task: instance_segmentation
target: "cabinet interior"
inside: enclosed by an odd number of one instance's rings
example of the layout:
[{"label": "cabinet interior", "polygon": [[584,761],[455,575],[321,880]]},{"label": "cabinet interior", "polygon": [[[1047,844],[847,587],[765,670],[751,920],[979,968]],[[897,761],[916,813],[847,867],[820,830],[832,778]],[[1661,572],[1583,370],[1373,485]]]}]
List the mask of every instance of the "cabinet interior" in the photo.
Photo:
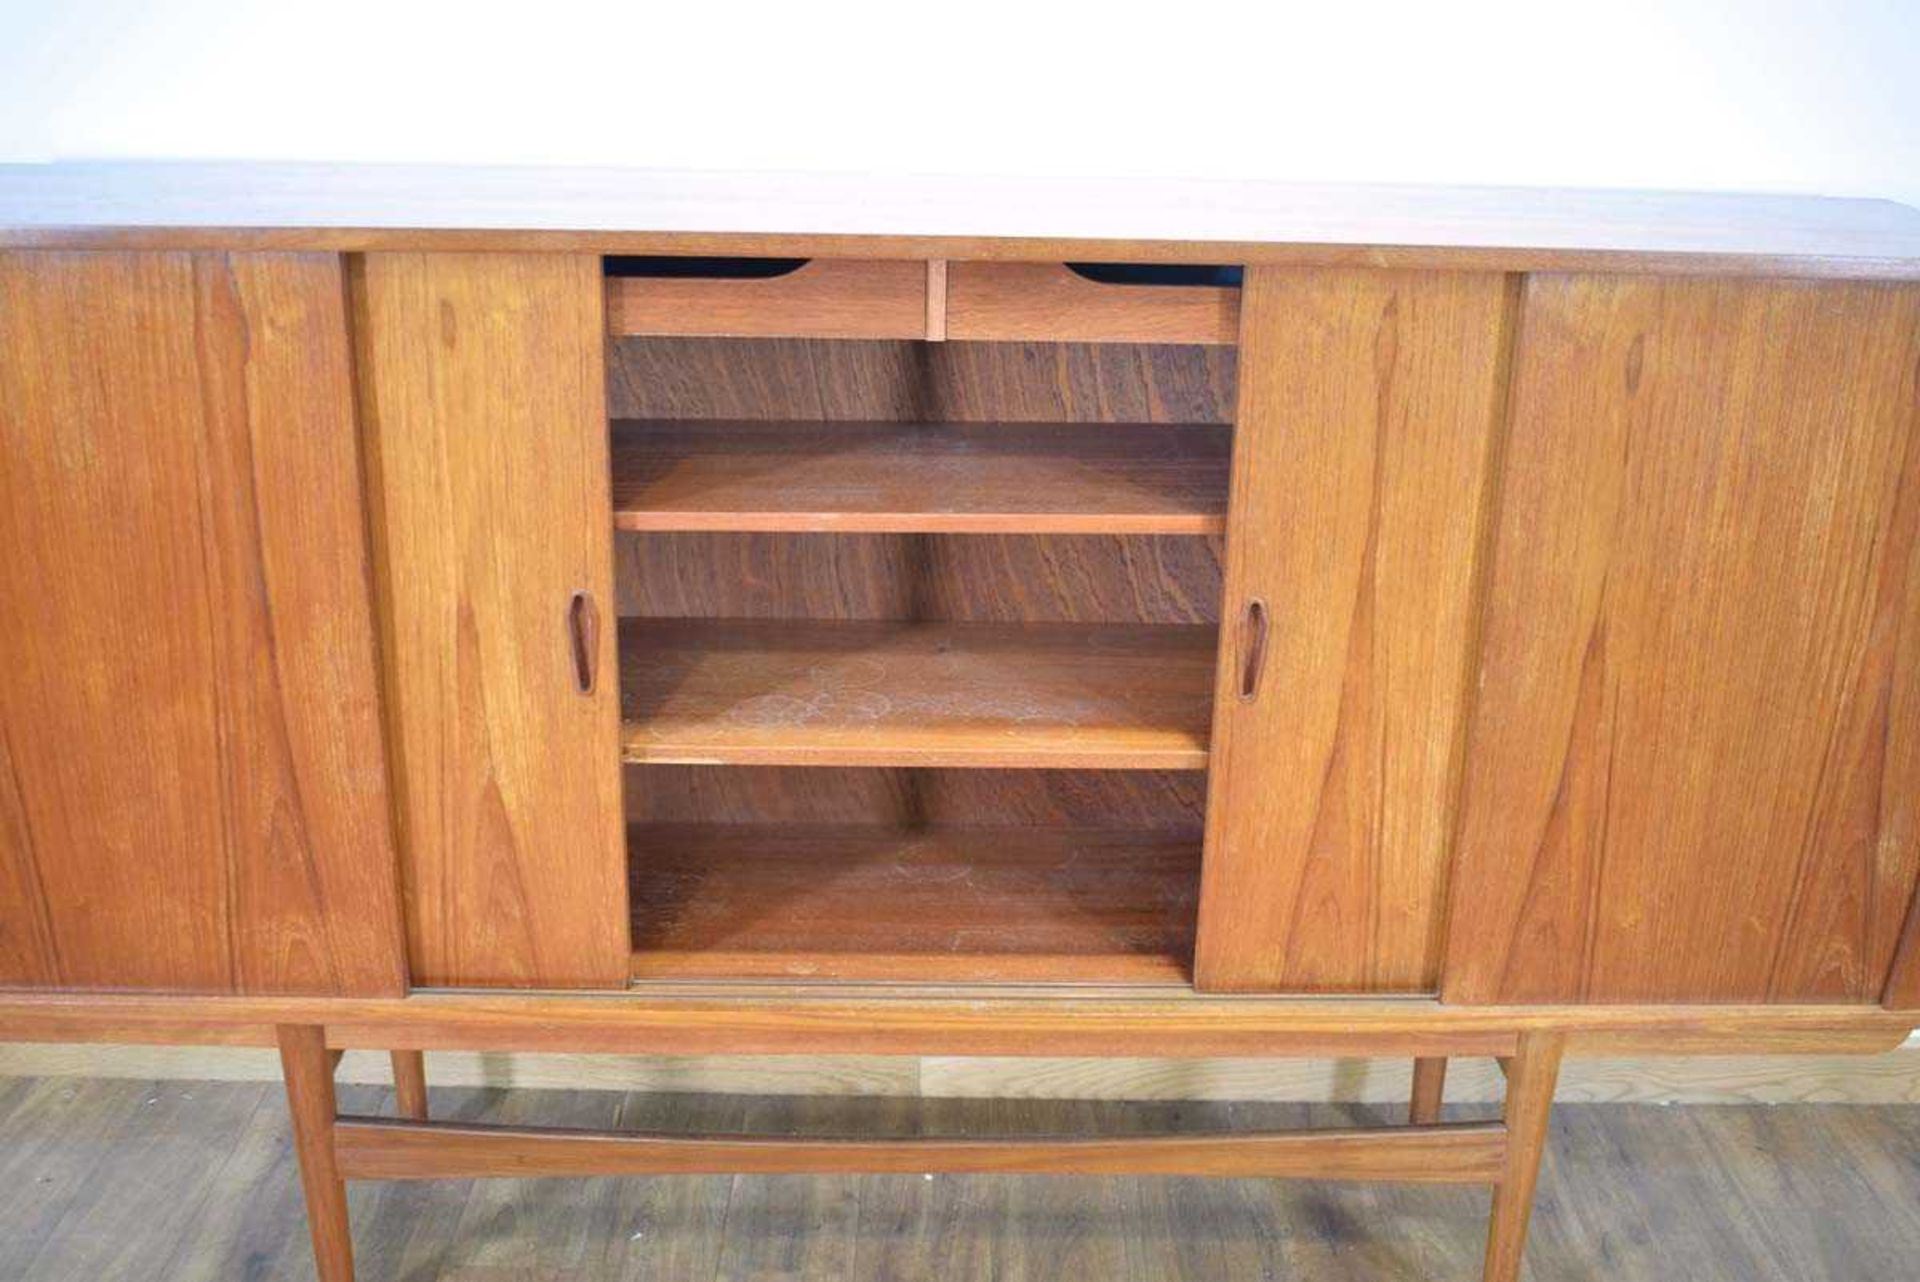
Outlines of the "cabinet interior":
[{"label": "cabinet interior", "polygon": [[1215,671],[1235,365],[1230,345],[939,341],[614,335],[607,347],[626,820],[635,978],[1185,983],[1191,968]]}]

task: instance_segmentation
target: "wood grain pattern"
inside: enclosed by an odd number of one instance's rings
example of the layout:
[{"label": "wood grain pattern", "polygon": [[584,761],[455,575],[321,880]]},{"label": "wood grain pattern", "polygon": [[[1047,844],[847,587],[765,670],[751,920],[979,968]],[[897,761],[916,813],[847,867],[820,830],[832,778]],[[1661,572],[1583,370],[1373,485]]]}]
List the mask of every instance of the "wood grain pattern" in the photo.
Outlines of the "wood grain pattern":
[{"label": "wood grain pattern", "polygon": [[[1702,279],[1783,279],[1920,282],[1920,253],[1868,231],[1826,252],[1771,252],[1765,249],[1622,249],[1409,245],[1093,237],[960,237],[777,233],[422,229],[348,227],[92,226],[27,227],[0,225],[0,249],[139,252],[520,253],[782,257],[894,260],[909,258],[1010,262],[1124,262],[1200,265],[1228,264],[1282,268],[1517,273],[1600,273]],[[1871,202],[1902,217],[1916,212],[1891,201]]]},{"label": "wood grain pattern", "polygon": [[1203,626],[1126,627],[1052,624],[1010,625],[717,620],[623,620],[620,626],[622,749],[626,761],[686,764],[1204,769],[1215,636]]},{"label": "wood grain pattern", "polygon": [[948,263],[942,259],[929,259],[926,264],[926,339],[931,342],[944,342],[948,338],[946,322],[948,302]]},{"label": "wood grain pattern", "polygon": [[1499,1124],[1465,1123],[1415,1129],[1391,1127],[1272,1133],[1237,1132],[1208,1136],[1053,1137],[1003,1140],[923,1137],[891,1139],[798,1137],[762,1138],[408,1122],[346,1116],[334,1129],[341,1170],[348,1179],[424,1179],[798,1173],[1177,1175],[1439,1183],[1490,1183],[1505,1169],[1505,1131]]},{"label": "wood grain pattern", "polygon": [[1098,282],[1076,274],[1063,263],[952,262],[948,268],[946,333],[949,340],[1234,344],[1239,330],[1240,289],[1208,285],[1141,285]]},{"label": "wood grain pattern", "polygon": [[354,1264],[345,1188],[336,1146],[336,1099],[333,1071],[322,1030],[316,1026],[283,1026],[277,1030],[288,1105],[317,1274],[321,1282],[354,1282]]},{"label": "wood grain pattern", "polygon": [[1522,1035],[1515,1055],[1505,1063],[1509,1083],[1503,1113],[1507,1142],[1493,1200],[1483,1282],[1519,1282],[1538,1180],[1565,1040],[1559,1033],[1532,1032]]},{"label": "wood grain pattern", "polygon": [[392,738],[398,757],[409,944],[415,982],[440,985],[617,986],[626,980],[626,910],[618,767],[618,718],[612,627],[602,627],[592,660],[601,676],[592,692],[580,692],[567,620],[573,594],[586,591],[607,615],[613,602],[599,263],[587,257],[499,255],[370,255],[356,280],[363,406],[373,467]]},{"label": "wood grain pattern", "polygon": [[[1178,1006],[1183,988],[1164,984],[1092,987],[904,984],[897,988],[945,995],[920,999],[864,993],[883,985],[853,985],[853,997],[829,984],[794,982],[749,986],[737,980],[710,986],[675,981],[636,985],[633,998],[508,996],[424,1002],[402,1011],[383,1005],[284,1006],[229,1007],[231,1019],[266,1010],[312,1012],[328,1020],[328,1037],[351,1047],[486,1050],[563,1049],[579,1053],[787,1054],[1097,1056],[1140,1055],[1185,1058],[1230,1056],[1377,1057],[1485,1057],[1509,1055],[1526,1021],[1507,1010],[1474,1012],[1459,1018],[1443,1008],[1370,1009],[1294,1004],[1284,1009],[1248,1007],[1245,998]],[[1852,1020],[1834,1018],[1830,1011],[1796,1011],[1764,1021],[1747,1012],[1718,1010],[1595,1012],[1594,1026],[1693,1035],[1699,1048],[1716,1036],[1721,1054],[1752,1044],[1754,1030],[1783,1029],[1804,1034],[1799,1044],[1885,1050],[1904,1038],[1910,1027],[1876,1018],[1861,1006]],[[1537,1020],[1546,1027],[1571,1027],[1581,1022],[1563,1009]]]},{"label": "wood grain pattern", "polygon": [[400,1116],[419,1121],[428,1120],[428,1096],[423,1052],[396,1050],[389,1053],[397,1112]]},{"label": "wood grain pattern", "polygon": [[[766,948],[749,938],[742,949],[651,949],[635,952],[630,973],[636,982],[880,982],[930,984],[1076,986],[1122,984],[1145,987],[1185,986],[1191,978],[1187,957],[1166,952],[1045,952],[919,951],[906,946],[897,951],[845,951],[815,940],[785,951]],[[1070,946],[1080,941],[1069,937],[1061,942]]]},{"label": "wood grain pattern", "polygon": [[[1196,982],[1210,990],[1429,991],[1438,983],[1448,841],[1466,695],[1479,517],[1503,387],[1509,288],[1500,276],[1251,269],[1246,280],[1234,470]],[[1253,648],[1242,621],[1257,601],[1269,619],[1255,696],[1242,697]]]},{"label": "wood grain pattern", "polygon": [[1444,1100],[1448,1061],[1444,1059],[1425,1058],[1414,1060],[1410,1093],[1409,1121],[1415,1125],[1437,1122],[1440,1118]]},{"label": "wood grain pattern", "polygon": [[793,340],[647,338],[618,340],[608,345],[610,409],[615,418],[927,422],[1226,423],[1233,421],[1235,350],[1229,347],[1052,343],[935,343]]},{"label": "wood grain pattern", "polygon": [[789,531],[798,532],[1222,534],[1225,526],[1229,431],[1215,426],[999,424],[990,426],[616,421],[614,428],[613,503],[616,528],[637,531]]},{"label": "wood grain pattern", "polygon": [[839,339],[923,339],[929,336],[928,276],[925,262],[909,260],[815,259],[784,275],[767,278],[615,277],[606,280],[607,331],[610,335],[741,336],[782,336]]},{"label": "wood grain pattern", "polygon": [[0,460],[0,633],[7,658],[0,666],[0,984],[250,992],[399,993],[404,972],[340,266],[331,255],[17,254],[0,255],[0,412],[6,424]]},{"label": "wood grain pattern", "polygon": [[625,770],[626,815],[630,823],[820,825],[897,827],[1093,828],[1114,827],[1199,837],[1204,807],[1205,775],[1191,771],[1084,771],[892,768],[718,767],[646,765]]},{"label": "wood grain pattern", "polygon": [[1462,806],[1445,994],[1453,1001],[1873,1001],[1880,996],[1920,860],[1920,428],[1920,290],[1903,287],[1536,277],[1528,283]]},{"label": "wood grain pattern", "polygon": [[615,542],[617,596],[620,615],[665,618],[908,620],[992,623],[1211,624],[1219,620],[1222,540],[1213,537],[1049,535],[944,536],[823,534],[653,533],[621,535]]},{"label": "wood grain pattern", "polygon": [[1915,1028],[1913,1015],[1866,1004],[1695,1004],[1458,1006],[1424,998],[1218,997],[1159,987],[1087,991],[1062,988],[731,983],[639,985],[616,1001],[601,994],[416,993],[403,998],[256,997],[0,991],[0,1022],[14,1041],[273,1044],[273,1025],[292,1022],[324,1023],[330,1045],[360,1049],[563,1050],[575,1053],[997,1055],[1043,1058],[1066,1056],[1160,1056],[1183,1059],[1275,1055],[1446,1057],[1510,1055],[1522,1030],[1565,1032],[1573,1055],[1875,1054],[1899,1046]]},{"label": "wood grain pattern", "polygon": [[1200,857],[1198,834],[1150,830],[905,827],[738,824],[638,824],[629,829],[635,977],[976,981],[1186,982]]},{"label": "wood grain pattern", "polygon": [[[0,207],[10,212],[0,243],[17,247],[196,248],[488,251],[1070,261],[1168,261],[1511,271],[1572,270],[1774,275],[1872,273],[1920,278],[1920,213],[1890,201],[1751,194],[1078,178],[989,179],[929,175],[676,173],[584,168],[121,163],[0,166]],[[1061,236],[1062,228],[1080,228],[1095,235]]]}]

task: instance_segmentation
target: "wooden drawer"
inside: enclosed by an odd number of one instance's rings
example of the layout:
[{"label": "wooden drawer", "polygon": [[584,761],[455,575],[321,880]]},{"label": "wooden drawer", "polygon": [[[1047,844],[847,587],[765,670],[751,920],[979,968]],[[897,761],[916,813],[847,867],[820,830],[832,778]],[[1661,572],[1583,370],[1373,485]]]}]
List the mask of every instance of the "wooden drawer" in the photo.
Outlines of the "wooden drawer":
[{"label": "wooden drawer", "polygon": [[920,260],[609,258],[606,317],[614,336],[696,336],[918,339],[929,337],[929,264]]},{"label": "wooden drawer", "polygon": [[618,336],[786,337],[1051,342],[1122,342],[1232,345],[1237,337],[1240,292],[1235,269],[1159,265],[885,260],[656,257],[608,259],[607,310],[609,333]]},{"label": "wooden drawer", "polygon": [[1235,284],[1182,283],[1182,279],[1205,280],[1226,274],[1220,269],[1106,264],[1072,265],[1063,263],[953,262],[947,272],[946,337],[957,340],[1234,344],[1237,338],[1240,290]]}]

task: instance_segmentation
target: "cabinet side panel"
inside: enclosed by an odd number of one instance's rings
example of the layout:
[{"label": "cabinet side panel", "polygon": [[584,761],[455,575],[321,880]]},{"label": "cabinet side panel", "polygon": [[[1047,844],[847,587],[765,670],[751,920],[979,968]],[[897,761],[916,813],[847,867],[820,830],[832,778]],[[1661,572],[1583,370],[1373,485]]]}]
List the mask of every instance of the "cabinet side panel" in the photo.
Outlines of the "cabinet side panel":
[{"label": "cabinet side panel", "polygon": [[381,730],[340,262],[333,255],[26,254],[0,256],[0,401],[5,410],[0,618],[9,659],[0,673],[5,776],[0,788],[0,981],[62,987],[333,994],[396,994],[404,983],[389,799]]},{"label": "cabinet side panel", "polygon": [[[1452,800],[1458,776],[1482,505],[1504,388],[1512,286],[1500,275],[1252,268],[1245,289],[1219,681],[1217,687],[1196,982],[1212,990],[1431,991],[1437,986]],[[1245,621],[1251,601],[1265,606],[1266,636],[1254,698],[1241,697],[1253,643]]]},{"label": "cabinet side panel", "polygon": [[[361,400],[374,487],[391,741],[396,747],[409,953],[416,984],[540,987],[623,985],[629,953],[620,787],[601,288],[598,260],[588,255],[372,254],[358,262],[355,290]],[[600,614],[595,688],[580,693],[568,624],[570,601],[591,592]]]},{"label": "cabinet side panel", "polygon": [[1881,995],[1913,885],[1920,842],[1920,596],[1915,553],[1920,509],[1919,288],[1891,285],[1544,276],[1527,284],[1462,810],[1445,994],[1453,1001],[1873,1001]]}]

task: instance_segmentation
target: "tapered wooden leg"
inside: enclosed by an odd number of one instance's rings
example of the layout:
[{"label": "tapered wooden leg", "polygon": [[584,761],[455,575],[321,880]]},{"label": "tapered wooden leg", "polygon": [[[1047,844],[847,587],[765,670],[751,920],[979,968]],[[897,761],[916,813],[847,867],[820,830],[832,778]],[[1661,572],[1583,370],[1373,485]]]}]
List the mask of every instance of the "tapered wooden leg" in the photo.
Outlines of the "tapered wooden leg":
[{"label": "tapered wooden leg", "polygon": [[428,1120],[428,1103],[423,1051],[394,1050],[390,1052],[395,1086],[397,1112],[401,1117],[422,1121]]},{"label": "tapered wooden leg", "polygon": [[336,1164],[333,1127],[337,1113],[332,1061],[320,1026],[281,1026],[276,1029],[319,1282],[352,1282],[354,1272],[345,1187]]},{"label": "tapered wooden leg", "polygon": [[1529,1032],[1521,1035],[1517,1052],[1507,1063],[1507,1088],[1503,1115],[1509,1135],[1505,1171],[1494,1191],[1483,1282],[1515,1282],[1520,1276],[1542,1153],[1545,1145],[1553,1097],[1565,1042],[1563,1033]]},{"label": "tapered wooden leg", "polygon": [[1446,1058],[1415,1058],[1414,1063],[1409,1121],[1417,1125],[1436,1123],[1440,1118],[1447,1064]]}]

